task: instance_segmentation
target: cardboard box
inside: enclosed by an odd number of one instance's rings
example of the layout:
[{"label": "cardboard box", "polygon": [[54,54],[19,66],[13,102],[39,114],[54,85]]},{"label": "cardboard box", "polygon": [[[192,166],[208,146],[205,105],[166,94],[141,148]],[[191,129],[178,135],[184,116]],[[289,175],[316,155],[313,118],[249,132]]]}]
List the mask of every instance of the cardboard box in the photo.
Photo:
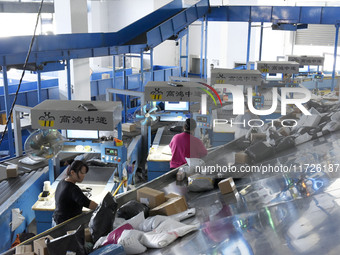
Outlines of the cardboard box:
[{"label": "cardboard box", "polygon": [[85,228],[84,230],[85,236],[85,241],[88,242],[93,242],[91,233],[89,228]]},{"label": "cardboard box", "polygon": [[75,233],[77,231],[75,230],[70,230],[72,231],[67,231],[67,235],[71,235]]},{"label": "cardboard box", "polygon": [[20,254],[33,253],[32,250],[32,245],[19,245],[15,247],[15,254]]},{"label": "cardboard box", "polygon": [[266,134],[264,133],[251,133],[250,138],[251,142],[253,143],[257,141],[261,141],[266,140]]},{"label": "cardboard box", "polygon": [[7,179],[8,178],[14,178],[18,176],[18,165],[14,165],[14,164],[12,165],[8,165],[6,168]]},{"label": "cardboard box", "polygon": [[223,194],[222,198],[221,196],[222,201],[226,204],[234,204],[239,203],[237,202],[241,200],[240,195],[236,188],[235,190],[227,194]]},{"label": "cardboard box", "polygon": [[250,161],[250,159],[248,155],[243,151],[235,153],[235,164],[248,164]]},{"label": "cardboard box", "polygon": [[165,196],[166,201],[172,198],[180,197],[182,196],[174,193],[170,193],[166,195]]},{"label": "cardboard box", "polygon": [[164,215],[168,216],[182,212],[187,210],[188,208],[187,204],[184,197],[182,196],[175,195],[175,197],[173,197],[169,198],[166,202],[156,207],[149,211],[149,215],[151,216],[158,215]]},{"label": "cardboard box", "polygon": [[[0,113],[0,123],[1,125],[5,125],[7,121],[7,117],[6,113],[2,113],[1,115]],[[11,116],[11,123],[13,123],[13,116]]]},{"label": "cardboard box", "polygon": [[123,123],[122,126],[122,131],[128,132],[132,132],[136,130],[136,125],[133,123]]},{"label": "cardboard box", "polygon": [[236,189],[235,182],[234,184],[233,178],[229,177],[229,178],[223,180],[218,183],[219,188],[221,192],[221,194],[226,194],[232,192]]},{"label": "cardboard box", "polygon": [[46,236],[36,240],[35,239],[33,243],[34,249],[34,253],[37,255],[48,255],[48,252],[46,243],[45,239],[53,240],[53,236],[52,238],[49,234],[48,236]]},{"label": "cardboard box", "polygon": [[102,79],[110,79],[110,74],[108,73],[103,73],[102,75]]},{"label": "cardboard box", "polygon": [[143,187],[143,188],[137,190],[137,200],[142,203],[147,205],[150,209],[152,209],[165,202],[166,201],[165,198],[164,192],[163,192],[153,189],[147,187]]}]

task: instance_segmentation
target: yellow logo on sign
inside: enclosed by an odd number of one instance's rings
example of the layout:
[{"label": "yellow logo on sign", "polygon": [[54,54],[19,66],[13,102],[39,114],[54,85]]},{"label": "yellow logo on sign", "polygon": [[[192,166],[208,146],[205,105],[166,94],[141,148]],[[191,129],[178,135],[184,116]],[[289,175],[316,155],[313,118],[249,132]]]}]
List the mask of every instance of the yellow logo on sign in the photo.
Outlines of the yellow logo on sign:
[{"label": "yellow logo on sign", "polygon": [[225,84],[226,83],[224,78],[223,81],[221,78],[220,80],[216,80],[216,82],[214,83],[219,84]]},{"label": "yellow logo on sign", "polygon": [[156,95],[150,94],[150,97],[154,100],[161,100],[162,98],[162,94]]},{"label": "yellow logo on sign", "polygon": [[161,88],[155,88],[153,92],[152,90],[150,93],[150,96],[152,100],[161,100],[162,98],[163,92],[159,89]]},{"label": "yellow logo on sign", "polygon": [[39,120],[38,122],[40,126],[45,127],[53,127],[54,125],[54,120]]},{"label": "yellow logo on sign", "polygon": [[48,112],[44,112],[44,115],[39,117],[39,118],[38,122],[40,126],[45,127],[53,127],[54,125],[55,117],[50,115],[52,113]]}]

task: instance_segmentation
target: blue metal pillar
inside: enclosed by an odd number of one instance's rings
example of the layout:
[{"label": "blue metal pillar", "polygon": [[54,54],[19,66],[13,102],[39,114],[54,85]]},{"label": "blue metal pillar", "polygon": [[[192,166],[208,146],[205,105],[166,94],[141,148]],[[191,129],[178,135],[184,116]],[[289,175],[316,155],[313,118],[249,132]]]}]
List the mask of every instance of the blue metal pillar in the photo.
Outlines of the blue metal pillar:
[{"label": "blue metal pillar", "polygon": [[41,72],[39,71],[37,71],[37,89],[38,103],[41,103],[42,101],[42,94],[41,87],[42,89],[41,82]]},{"label": "blue metal pillar", "polygon": [[126,61],[125,54],[123,54],[123,85],[124,89],[128,89],[126,87]]},{"label": "blue metal pillar", "polygon": [[153,57],[153,50],[151,47],[150,52],[150,63],[151,75],[152,73],[151,78],[153,82],[154,80],[154,72]]},{"label": "blue metal pillar", "polygon": [[49,180],[52,184],[55,180],[54,165],[53,159],[49,159],[48,161],[49,173]]},{"label": "blue metal pillar", "polygon": [[203,68],[203,55],[204,39],[203,41],[204,35],[204,26],[205,16],[202,21],[201,28],[201,41],[200,56],[200,78],[202,78],[203,74],[202,76]]},{"label": "blue metal pillar", "polygon": [[[127,90],[127,84],[126,67],[126,57],[124,53],[123,55],[123,86],[124,90]],[[123,115],[124,122],[127,122],[127,95],[125,95],[124,98],[123,102],[124,116]]]},{"label": "blue metal pillar", "polygon": [[247,54],[246,65],[248,70],[250,69],[249,60],[250,53],[250,49],[251,33],[251,23],[249,20],[248,25],[248,34],[247,49]]},{"label": "blue metal pillar", "polygon": [[331,91],[335,90],[334,89],[335,77],[336,66],[337,50],[338,45],[339,29],[339,23],[338,23],[336,24],[335,25],[336,30],[335,37],[334,54],[333,68],[332,77],[332,82]]},{"label": "blue metal pillar", "polygon": [[260,42],[259,57],[259,61],[261,61],[262,57],[262,49],[263,35],[263,24],[265,23],[261,22],[261,27],[260,38]]},{"label": "blue metal pillar", "polygon": [[182,36],[179,40],[179,46],[180,44],[179,53],[179,63],[180,73],[180,77],[182,77]]},{"label": "blue metal pillar", "polygon": [[185,59],[186,57],[186,75],[184,76],[188,77],[189,65],[189,53],[188,55],[189,51],[189,28],[187,28],[186,44],[186,54]]},{"label": "blue metal pillar", "polygon": [[72,94],[71,81],[71,77],[70,62],[71,61],[69,58],[67,61],[66,59],[67,66],[66,64],[67,72],[67,88],[68,100],[71,100],[72,98]]},{"label": "blue metal pillar", "polygon": [[122,140],[122,124],[120,121],[117,126],[118,136],[117,138],[120,140]]},{"label": "blue metal pillar", "polygon": [[143,91],[144,83],[144,63],[143,65],[144,54],[145,53],[141,52],[141,61],[140,59],[141,63],[140,61],[141,70],[140,85],[140,91]]},{"label": "blue metal pillar", "polygon": [[[113,88],[117,88],[116,85],[116,57],[117,56],[113,55],[113,78],[112,76],[113,82]],[[113,101],[117,101],[116,94],[117,93],[113,93]]]},{"label": "blue metal pillar", "polygon": [[[9,92],[8,84],[7,71],[7,66],[2,66],[3,75],[4,99],[7,120],[10,115],[11,106]],[[14,157],[14,147],[13,133],[12,129],[11,120],[10,120],[7,126],[8,128],[7,135],[8,133],[8,139],[9,151],[10,157]]]},{"label": "blue metal pillar", "polygon": [[207,41],[208,37],[208,18],[206,18],[205,21],[205,48],[204,65],[204,78],[207,79],[207,72],[208,68],[207,66],[208,62],[207,59],[207,51],[208,39]]}]

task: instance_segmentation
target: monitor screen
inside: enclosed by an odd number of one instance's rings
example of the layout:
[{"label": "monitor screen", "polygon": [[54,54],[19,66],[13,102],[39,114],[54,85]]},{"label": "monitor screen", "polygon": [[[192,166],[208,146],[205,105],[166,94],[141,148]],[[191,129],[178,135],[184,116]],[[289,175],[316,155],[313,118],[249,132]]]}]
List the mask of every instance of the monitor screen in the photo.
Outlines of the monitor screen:
[{"label": "monitor screen", "polygon": [[189,102],[171,102],[165,101],[164,108],[165,111],[189,111]]},{"label": "monitor screen", "polygon": [[67,130],[66,133],[67,138],[70,139],[84,139],[82,140],[91,139],[99,139],[99,134],[98,130]]},{"label": "monitor screen", "polygon": [[282,80],[283,76],[283,74],[281,73],[267,73],[266,76],[266,80],[271,81],[271,80],[276,81],[278,81]]}]

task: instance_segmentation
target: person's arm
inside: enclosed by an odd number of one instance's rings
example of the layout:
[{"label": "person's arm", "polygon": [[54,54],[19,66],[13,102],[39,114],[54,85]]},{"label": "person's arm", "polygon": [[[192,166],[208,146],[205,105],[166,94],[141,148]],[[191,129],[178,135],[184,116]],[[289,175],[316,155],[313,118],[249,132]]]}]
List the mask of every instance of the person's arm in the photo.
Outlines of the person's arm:
[{"label": "person's arm", "polygon": [[94,210],[97,208],[98,204],[95,202],[91,200],[89,205],[89,209]]},{"label": "person's arm", "polygon": [[92,210],[96,209],[97,205],[97,203],[91,200],[85,195],[84,194],[79,187],[75,185],[75,189],[74,189],[72,194],[73,198],[73,200],[81,206],[88,208]]}]

